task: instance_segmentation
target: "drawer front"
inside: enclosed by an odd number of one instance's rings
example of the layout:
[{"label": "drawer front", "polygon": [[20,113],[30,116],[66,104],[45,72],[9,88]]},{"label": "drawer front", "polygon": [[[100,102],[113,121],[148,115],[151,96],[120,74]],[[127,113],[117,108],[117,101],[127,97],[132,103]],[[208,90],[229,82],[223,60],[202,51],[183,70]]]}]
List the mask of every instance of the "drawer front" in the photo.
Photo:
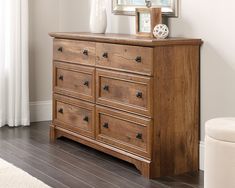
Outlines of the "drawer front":
[{"label": "drawer front", "polygon": [[111,44],[97,43],[96,46],[96,66],[104,68],[113,69],[129,72],[137,73],[147,75],[152,75],[153,65],[153,48],[122,45]]},{"label": "drawer front", "polygon": [[53,118],[54,124],[58,126],[72,131],[79,134],[93,138],[95,137],[95,105],[81,101],[58,95],[54,94],[54,111]]},{"label": "drawer front", "polygon": [[97,91],[96,92],[96,99],[97,103],[130,112],[144,115],[152,117],[152,78],[148,77],[143,77],[130,74],[123,74],[110,71],[106,71],[98,69],[96,73],[97,78],[96,87]]},{"label": "drawer front", "polygon": [[54,92],[66,95],[85,100],[91,101],[95,101],[95,70],[96,69],[87,67],[76,65],[72,65],[64,63],[58,62],[54,62]]},{"label": "drawer front", "polygon": [[90,65],[95,65],[95,43],[91,42],[87,42],[71,40],[58,39],[54,39],[53,50],[53,52],[54,60],[63,61],[81,64]]},{"label": "drawer front", "polygon": [[97,126],[96,131],[96,139],[100,141],[105,143],[142,156],[149,157],[151,156],[150,147],[151,149],[151,135],[152,121],[151,119],[143,118],[114,110],[103,107],[96,106],[96,122]]}]

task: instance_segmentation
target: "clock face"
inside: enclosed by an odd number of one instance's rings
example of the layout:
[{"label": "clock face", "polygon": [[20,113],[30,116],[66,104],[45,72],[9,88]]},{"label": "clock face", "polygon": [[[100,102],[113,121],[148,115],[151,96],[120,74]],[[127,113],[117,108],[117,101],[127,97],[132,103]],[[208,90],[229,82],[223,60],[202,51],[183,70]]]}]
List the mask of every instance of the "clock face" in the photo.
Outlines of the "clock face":
[{"label": "clock face", "polygon": [[140,11],[139,16],[139,32],[144,33],[150,33],[151,31],[151,24],[150,13],[141,13]]}]

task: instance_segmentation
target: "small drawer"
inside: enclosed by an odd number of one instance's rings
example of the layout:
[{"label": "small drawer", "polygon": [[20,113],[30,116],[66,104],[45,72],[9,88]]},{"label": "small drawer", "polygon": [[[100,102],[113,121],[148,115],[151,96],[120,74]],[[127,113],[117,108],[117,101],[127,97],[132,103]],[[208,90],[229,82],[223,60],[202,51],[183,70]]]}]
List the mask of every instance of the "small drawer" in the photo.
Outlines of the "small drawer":
[{"label": "small drawer", "polygon": [[54,97],[54,105],[53,122],[55,125],[82,135],[93,138],[95,137],[95,106],[96,105],[85,102],[78,100],[73,99],[55,94]]},{"label": "small drawer", "polygon": [[151,144],[151,136],[152,120],[147,118],[141,118],[138,116],[132,115],[122,112],[103,107],[97,106],[96,109],[96,122],[97,126],[96,131],[96,139],[107,144],[114,146],[141,156],[147,157],[147,158],[151,156],[151,150],[150,152]]},{"label": "small drawer", "polygon": [[131,72],[146,75],[153,75],[152,71],[153,69],[153,49],[154,48],[123,45],[109,44],[101,43],[97,43],[96,46],[96,66],[99,67],[111,69],[119,70],[127,72]]},{"label": "small drawer", "polygon": [[54,92],[57,93],[74,97],[76,98],[94,102],[95,100],[95,69],[93,68],[83,66],[75,65],[68,64],[59,62],[54,62]]},{"label": "small drawer", "polygon": [[97,69],[96,74],[96,99],[97,103],[107,106],[126,111],[147,116],[152,116],[152,95],[153,97],[152,90],[152,78],[150,77],[138,76],[131,74],[119,73],[111,71],[106,71]]},{"label": "small drawer", "polygon": [[53,56],[54,60],[70,62],[79,64],[92,65],[94,66],[95,64],[95,43],[91,42],[77,41],[73,40],[55,39],[54,38],[53,49]]}]

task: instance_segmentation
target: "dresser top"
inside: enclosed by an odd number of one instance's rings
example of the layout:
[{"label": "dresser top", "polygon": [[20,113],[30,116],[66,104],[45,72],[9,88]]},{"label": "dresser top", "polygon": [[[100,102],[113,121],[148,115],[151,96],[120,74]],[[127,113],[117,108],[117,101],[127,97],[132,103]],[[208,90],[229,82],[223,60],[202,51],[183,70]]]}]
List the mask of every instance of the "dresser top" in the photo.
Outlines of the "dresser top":
[{"label": "dresser top", "polygon": [[130,45],[147,46],[157,46],[178,45],[200,45],[202,44],[202,40],[200,39],[180,38],[157,39],[154,38],[142,37],[134,35],[120,34],[113,34],[109,33],[105,34],[82,33],[74,32],[55,32],[48,34],[52,37],[57,38],[67,39],[80,40],[87,41],[102,42],[109,43],[126,44]]}]

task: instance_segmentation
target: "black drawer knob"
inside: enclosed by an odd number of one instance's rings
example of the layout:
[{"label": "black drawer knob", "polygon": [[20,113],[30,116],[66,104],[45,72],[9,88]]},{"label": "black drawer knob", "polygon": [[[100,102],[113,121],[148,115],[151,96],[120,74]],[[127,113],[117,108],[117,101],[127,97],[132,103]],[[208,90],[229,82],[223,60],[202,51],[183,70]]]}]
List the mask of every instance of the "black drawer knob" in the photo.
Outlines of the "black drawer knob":
[{"label": "black drawer knob", "polygon": [[86,50],[83,50],[83,55],[89,56],[88,55],[88,50],[84,49]]},{"label": "black drawer knob", "polygon": [[142,57],[141,56],[137,56],[135,60],[137,63],[141,63],[142,61]]},{"label": "black drawer knob", "polygon": [[109,86],[107,85],[106,84],[103,88],[104,91],[109,91]]},{"label": "black drawer knob", "polygon": [[136,136],[137,139],[142,139],[142,134],[140,133],[139,132]]},{"label": "black drawer knob", "polygon": [[103,54],[103,58],[108,58],[108,53],[106,52],[104,53]]},{"label": "black drawer knob", "polygon": [[136,95],[137,98],[142,98],[143,96],[142,92],[137,92]]},{"label": "black drawer knob", "polygon": [[63,52],[63,47],[59,47],[58,50],[59,52]]},{"label": "black drawer knob", "polygon": [[60,75],[59,78],[59,80],[63,81],[64,79],[63,75]]},{"label": "black drawer knob", "polygon": [[84,83],[85,84],[83,85],[88,87],[89,85],[89,81],[85,81]]},{"label": "black drawer knob", "polygon": [[109,124],[108,123],[104,123],[103,126],[105,128],[109,128]]},{"label": "black drawer knob", "polygon": [[87,122],[89,121],[89,117],[87,116],[85,116],[83,120]]},{"label": "black drawer knob", "polygon": [[61,108],[57,111],[62,114],[63,114],[63,108]]}]

